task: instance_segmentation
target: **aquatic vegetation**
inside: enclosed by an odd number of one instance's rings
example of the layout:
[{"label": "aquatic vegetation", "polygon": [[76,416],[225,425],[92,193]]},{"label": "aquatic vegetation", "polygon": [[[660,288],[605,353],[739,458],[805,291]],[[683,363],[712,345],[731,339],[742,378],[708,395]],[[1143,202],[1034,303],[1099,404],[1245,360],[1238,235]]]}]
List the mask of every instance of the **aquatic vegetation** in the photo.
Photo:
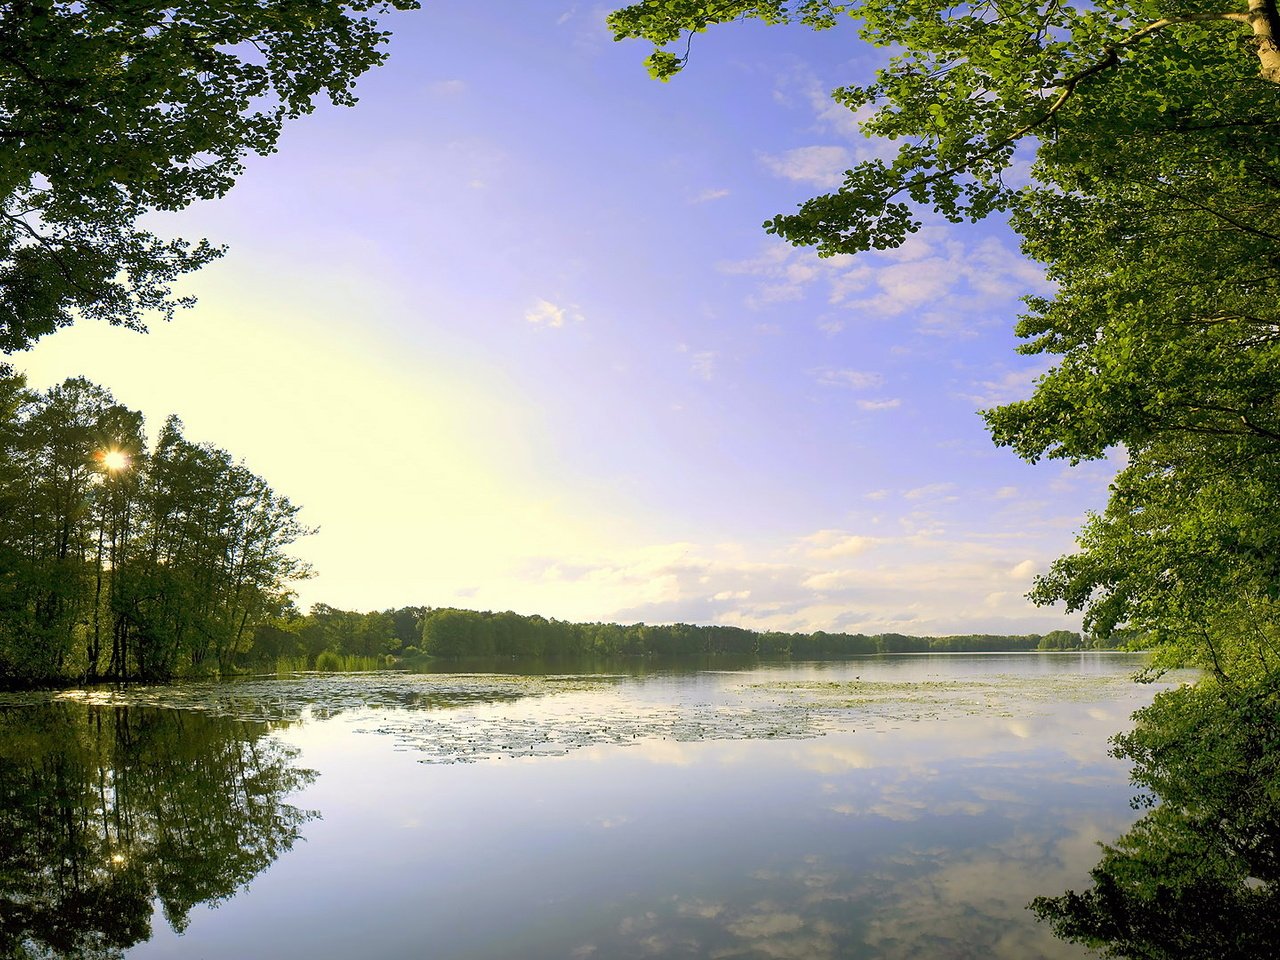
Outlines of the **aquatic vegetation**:
[{"label": "aquatic vegetation", "polygon": [[1114,698],[1134,682],[1127,676],[1067,672],[1037,675],[1015,673],[946,679],[862,678],[820,679],[728,672],[703,672],[697,685],[614,675],[411,674],[385,671],[364,673],[300,673],[284,678],[265,676],[234,681],[71,691],[47,696],[95,704],[156,706],[198,711],[241,720],[310,721],[343,718],[365,734],[393,737],[401,748],[416,751],[424,763],[452,763],[563,755],[587,746],[626,745],[655,740],[691,741],[813,738],[832,732],[885,729],[891,725],[972,717],[1026,717],[1047,710],[1051,704]]}]

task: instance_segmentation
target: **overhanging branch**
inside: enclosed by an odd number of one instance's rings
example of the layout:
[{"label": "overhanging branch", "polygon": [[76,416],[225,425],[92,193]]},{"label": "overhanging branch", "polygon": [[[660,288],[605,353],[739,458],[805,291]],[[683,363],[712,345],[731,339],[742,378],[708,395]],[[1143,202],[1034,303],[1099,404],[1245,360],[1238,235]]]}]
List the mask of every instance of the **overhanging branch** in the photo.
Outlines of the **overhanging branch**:
[{"label": "overhanging branch", "polygon": [[[1250,13],[1224,12],[1194,13],[1163,18],[1148,24],[1117,41],[1104,47],[1098,58],[1085,68],[1060,80],[1053,86],[1060,91],[1048,108],[1032,120],[957,164],[935,172],[913,183],[918,186],[949,178],[969,170],[977,163],[1014,144],[1043,126],[1059,112],[1085,80],[1121,64],[1120,52],[1159,31],[1171,26],[1197,22],[1230,22],[1252,26],[1256,38],[1261,38],[1266,29],[1266,39],[1259,39],[1259,57],[1263,58],[1264,48],[1268,43],[1276,59],[1273,76],[1268,73],[1267,60],[1263,59],[1263,77],[1280,83],[1280,57],[1270,27],[1273,19],[1267,9],[1268,0],[1250,0]],[[909,185],[903,185],[887,196],[886,201],[900,195]],[[1261,8],[1263,13],[1255,12],[1255,7]]]}]

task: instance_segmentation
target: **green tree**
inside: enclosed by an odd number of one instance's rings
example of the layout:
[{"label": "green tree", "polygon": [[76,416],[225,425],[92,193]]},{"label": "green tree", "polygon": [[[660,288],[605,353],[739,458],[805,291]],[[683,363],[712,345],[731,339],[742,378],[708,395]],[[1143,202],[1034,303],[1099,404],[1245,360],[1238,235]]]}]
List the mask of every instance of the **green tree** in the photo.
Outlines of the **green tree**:
[{"label": "green tree", "polygon": [[167,317],[188,300],[172,297],[170,282],[221,254],[206,241],[161,240],[138,223],[149,210],[179,210],[197,200],[222,197],[240,174],[247,155],[273,153],[283,123],[312,111],[321,94],[339,106],[352,104],[354,79],[385,58],[385,34],[371,15],[417,7],[416,0],[270,0],[252,3],[194,0],[182,4],[53,0],[0,1],[0,351],[19,350],[78,316],[90,316],[142,330],[149,312]]},{"label": "green tree", "polygon": [[1037,644],[1037,649],[1044,650],[1069,650],[1082,649],[1083,643],[1080,634],[1073,631],[1061,630],[1055,630],[1041,637]]},{"label": "green tree", "polygon": [[[717,24],[747,19],[830,28],[846,14],[861,21],[861,36],[873,45],[895,50],[872,84],[839,88],[832,96],[845,107],[878,107],[862,127],[870,135],[906,141],[892,161],[870,160],[849,171],[837,192],[804,202],[798,213],[777,216],[765,227],[795,243],[814,245],[825,255],[896,246],[920,226],[915,207],[923,205],[953,220],[982,218],[997,210],[1022,210],[1049,195],[1092,178],[1114,183],[1114,152],[1164,160],[1185,152],[1188,144],[1233,144],[1275,127],[1276,83],[1280,83],[1280,25],[1273,0],[1245,0],[1229,10],[1211,0],[1191,0],[1178,14],[1151,0],[1112,1],[1080,7],[1039,0],[991,0],[960,6],[936,0],[868,0],[856,4],[832,0],[641,0],[609,15],[615,39],[643,38],[656,44],[647,64],[655,76],[668,80],[688,63],[688,44],[681,56],[665,48]],[[1005,182],[1017,145],[1027,137],[1038,137],[1035,176],[1041,188],[1026,190]],[[1210,163],[1198,181],[1222,175],[1248,182],[1248,164],[1229,171],[1220,156],[1201,156]],[[1148,169],[1135,183],[1157,185],[1161,169]]]},{"label": "green tree", "polygon": [[97,616],[104,562],[102,527],[110,507],[111,470],[104,466],[104,452],[125,450],[137,444],[142,418],[114,402],[109,392],[81,378],[72,378],[42,394],[27,391],[18,377],[6,378],[5,460],[0,528],[6,575],[0,578],[0,675],[52,676],[69,667],[85,623]]},{"label": "green tree", "polygon": [[450,608],[440,608],[428,612],[422,622],[422,638],[421,649],[426,653],[434,656],[451,657],[474,655],[478,652],[471,646],[477,615],[471,612]]},{"label": "green tree", "polygon": [[183,437],[181,421],[172,416],[163,426],[140,489],[138,533],[133,555],[120,564],[114,596],[116,627],[110,672],[117,676],[135,671],[146,678],[171,675],[183,657],[191,670],[229,670],[236,655],[247,649],[255,625],[275,612],[285,582],[306,575],[305,567],[285,551],[288,545],[309,531],[297,521],[297,508],[222,450],[207,444],[194,444]]},{"label": "green tree", "polygon": [[185,440],[177,418],[165,422],[153,451],[145,449],[142,415],[115,402],[107,390],[76,377],[41,393],[26,389],[22,378],[0,368],[0,682],[43,682],[70,677],[164,678],[178,670],[226,672],[248,643],[256,624],[284,611],[289,581],[306,574],[306,568],[287,552],[290,543],[308,532],[297,520],[298,509],[223,450]]}]

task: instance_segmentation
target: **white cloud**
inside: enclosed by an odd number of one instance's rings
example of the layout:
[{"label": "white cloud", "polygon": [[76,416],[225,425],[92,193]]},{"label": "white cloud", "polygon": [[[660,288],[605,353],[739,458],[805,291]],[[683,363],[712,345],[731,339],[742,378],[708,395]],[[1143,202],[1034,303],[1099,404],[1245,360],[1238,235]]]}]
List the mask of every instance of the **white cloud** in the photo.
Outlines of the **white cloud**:
[{"label": "white cloud", "polygon": [[432,82],[427,85],[427,91],[432,95],[439,97],[449,97],[458,96],[467,92],[468,86],[465,81],[458,79],[445,79]]},{"label": "white cloud", "polygon": [[744,260],[719,262],[717,269],[722,273],[760,278],[761,283],[747,300],[749,306],[756,307],[767,304],[799,300],[805,295],[807,286],[829,271],[829,261],[825,262],[810,250],[800,250],[780,241],[770,241],[758,256]]},{"label": "white cloud", "polygon": [[708,381],[714,378],[716,369],[717,351],[701,351],[693,354],[690,359],[690,370],[699,378]]},{"label": "white cloud", "polygon": [[1035,560],[1027,559],[1020,562],[1009,571],[1009,576],[1014,579],[1021,580],[1028,580],[1040,569],[1040,565]]},{"label": "white cloud", "polygon": [[989,531],[946,533],[935,524],[918,522],[896,535],[874,537],[833,527],[790,540],[789,545],[772,550],[738,544],[703,545],[680,542],[569,563],[558,561],[558,578],[540,582],[530,600],[530,610],[554,610],[559,617],[657,623],[684,622],[733,624],[759,630],[881,632],[933,635],[973,632],[1017,633],[1038,632],[1078,625],[1054,609],[1039,610],[1027,601],[1011,572],[1044,567],[1058,544],[1032,550],[1029,535],[992,536]]},{"label": "white cloud", "polygon": [[955,497],[946,496],[956,489],[956,484],[949,482],[940,482],[921,486],[908,490],[903,495],[904,499],[911,501],[928,500],[933,500],[943,497],[955,501]]},{"label": "white cloud", "polygon": [[562,328],[569,319],[575,322],[582,322],[584,318],[575,306],[561,307],[545,299],[538,299],[534,305],[525,312],[524,317],[526,321],[537,326],[544,326],[550,328]]},{"label": "white cloud", "polygon": [[807,106],[813,114],[815,131],[835,136],[847,141],[855,163],[870,159],[888,159],[896,155],[900,144],[884,139],[872,138],[862,132],[861,125],[876,112],[876,107],[868,105],[852,110],[836,102],[828,90],[810,70],[802,70],[784,79],[783,86],[774,91],[775,101],[786,106]]},{"label": "white cloud", "polygon": [[823,386],[848,388],[857,390],[874,388],[882,385],[884,381],[882,375],[872,372],[849,369],[824,369],[817,372],[816,377],[817,383]]},{"label": "white cloud", "polygon": [[949,226],[936,222],[909,236],[900,248],[823,258],[774,240],[755,258],[718,264],[721,272],[759,277],[759,284],[746,300],[753,307],[801,299],[816,294],[824,295],[827,303],[864,319],[908,318],[918,333],[945,336],[973,336],[975,328],[997,322],[993,316],[1027,293],[1049,293],[1052,289],[1041,268],[998,239],[987,238],[975,244],[963,242]]},{"label": "white cloud", "polygon": [[730,195],[730,191],[726,188],[709,188],[696,195],[690,202],[694,204],[700,204],[722,199]]},{"label": "white cloud", "polygon": [[858,400],[857,405],[860,409],[871,412],[895,409],[901,406],[901,401],[898,397],[880,400]]},{"label": "white cloud", "polygon": [[845,172],[853,166],[853,155],[848,149],[838,146],[807,146],[793,149],[779,155],[763,155],[760,160],[772,173],[790,180],[809,184],[828,189],[838,188],[843,181]]},{"label": "white cloud", "polygon": [[800,540],[808,557],[820,559],[855,556],[865,552],[879,542],[878,538],[858,535],[850,535],[842,531],[826,529]]},{"label": "white cloud", "polygon": [[823,591],[831,589],[843,589],[856,587],[858,583],[858,572],[849,570],[833,570],[811,575],[802,581],[802,585],[810,590]]},{"label": "white cloud", "polygon": [[810,83],[806,91],[807,99],[818,120],[825,128],[858,144],[863,150],[867,149],[868,139],[861,129],[861,123],[870,118],[874,111],[874,107],[866,106],[855,111],[834,101],[827,91],[815,81]]},{"label": "white cloud", "polygon": [[971,381],[964,390],[958,393],[959,397],[979,408],[988,408],[1026,398],[1031,395],[1036,382],[1047,370],[1050,364],[1048,360],[1033,366],[1019,370],[1007,371],[1001,374]]}]

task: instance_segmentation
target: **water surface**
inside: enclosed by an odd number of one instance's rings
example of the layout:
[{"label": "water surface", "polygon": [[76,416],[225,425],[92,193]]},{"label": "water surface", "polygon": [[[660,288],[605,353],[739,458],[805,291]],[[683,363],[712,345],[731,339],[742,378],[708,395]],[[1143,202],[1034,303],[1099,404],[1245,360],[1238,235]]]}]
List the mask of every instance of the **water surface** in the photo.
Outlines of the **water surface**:
[{"label": "water surface", "polygon": [[[698,671],[633,666],[589,674],[383,674],[277,679],[12,698],[1,710],[0,783],[8,796],[33,797],[2,831],[24,839],[0,847],[0,912],[22,903],[28,923],[0,919],[0,937],[67,948],[75,931],[52,923],[42,901],[79,918],[86,944],[131,958],[361,957],[457,960],[665,957],[732,958],[1082,957],[1080,948],[1057,942],[1024,908],[1030,897],[1085,885],[1098,848],[1133,822],[1126,768],[1106,755],[1106,742],[1155,691],[1128,680],[1141,661],[1118,654],[955,654],[895,656]],[[48,843],[75,852],[76,867],[15,884]],[[42,831],[35,826],[51,809],[70,810],[76,830]],[[129,911],[129,924],[101,924],[112,912]]]}]

